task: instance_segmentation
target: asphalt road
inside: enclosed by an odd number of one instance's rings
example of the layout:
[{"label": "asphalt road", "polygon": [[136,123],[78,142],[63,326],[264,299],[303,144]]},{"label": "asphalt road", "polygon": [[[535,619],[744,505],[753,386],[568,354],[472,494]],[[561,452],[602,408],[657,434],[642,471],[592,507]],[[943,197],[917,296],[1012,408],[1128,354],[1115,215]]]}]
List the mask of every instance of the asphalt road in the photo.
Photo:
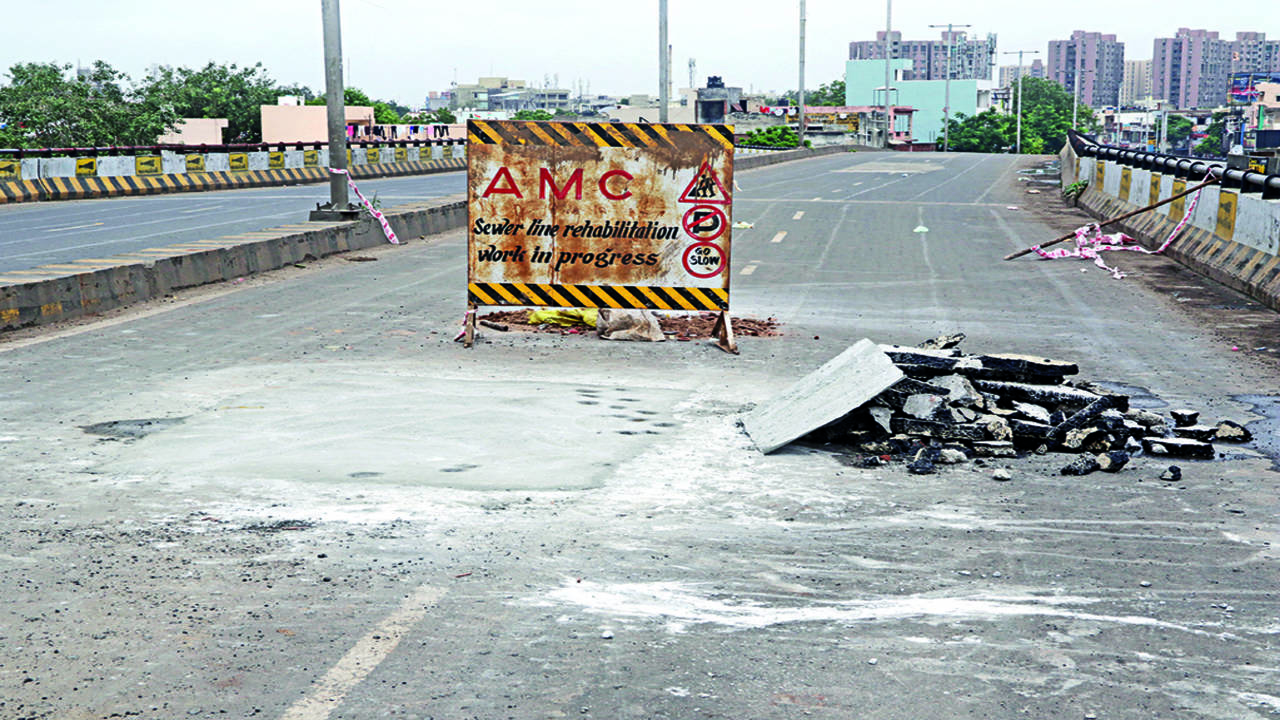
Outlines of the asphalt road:
[{"label": "asphalt road", "polygon": [[[330,198],[327,183],[297,186],[24,204],[0,205],[0,272],[89,258],[98,258],[147,248],[247,232],[292,223],[305,222],[309,211]],[[465,172],[454,172],[430,175],[360,180],[360,191],[385,207],[455,194],[465,190]]]},{"label": "asphalt road", "polygon": [[[737,427],[737,417],[861,338],[904,343],[962,330],[968,350],[1018,352],[1078,361],[1086,378],[1124,383],[1150,407],[1187,407],[1243,421],[1273,412],[1280,389],[1274,364],[1231,348],[1234,312],[1194,316],[1176,298],[1198,281],[1154,282],[1157,259],[1117,259],[1134,273],[1123,282],[1075,261],[998,262],[1009,251],[1059,234],[1065,221],[1032,210],[1012,157],[854,153],[739,173],[735,218],[755,224],[734,234],[733,312],[781,320],[782,338],[743,338],[737,358],[704,343],[615,344],[575,335],[485,332],[471,351],[451,342],[465,306],[465,239],[461,232],[366,252],[378,262],[326,261],[180,297],[91,322],[0,339],[0,587],[0,716],[18,718],[196,717],[343,718],[1274,718],[1280,715],[1277,476],[1272,460],[1248,445],[1217,461],[1185,463],[1180,484],[1155,480],[1168,463],[1140,456],[1119,474],[1059,477],[1064,455],[1010,459],[1011,482],[993,482],[990,466],[957,465],[930,476],[909,476],[900,465],[869,469],[828,447],[793,447],[762,457]],[[1274,423],[1253,430],[1274,440]]]}]

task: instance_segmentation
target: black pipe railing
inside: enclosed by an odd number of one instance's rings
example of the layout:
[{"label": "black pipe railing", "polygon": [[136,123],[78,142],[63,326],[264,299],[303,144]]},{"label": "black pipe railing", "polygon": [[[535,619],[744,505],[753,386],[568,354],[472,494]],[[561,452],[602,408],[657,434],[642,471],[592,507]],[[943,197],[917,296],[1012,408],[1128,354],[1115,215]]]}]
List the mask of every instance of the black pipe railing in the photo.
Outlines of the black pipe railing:
[{"label": "black pipe railing", "polygon": [[[182,144],[163,144],[140,146],[112,146],[69,148],[0,148],[0,157],[21,159],[25,158],[131,156],[169,151],[179,154],[194,154],[275,151],[318,149],[327,147],[328,142],[293,142],[289,143],[247,143],[186,145]],[[417,147],[439,145],[465,145],[464,139],[394,140],[379,140],[348,140],[348,147],[360,148],[375,147]]]},{"label": "black pipe railing", "polygon": [[1223,187],[1239,189],[1243,192],[1261,192],[1264,199],[1280,199],[1280,175],[1270,175],[1247,170],[1229,168],[1221,163],[1211,163],[1196,159],[1102,145],[1092,138],[1068,129],[1068,138],[1077,155],[1112,160],[1125,165],[1165,173],[1171,173],[1179,177],[1195,179],[1204,178],[1211,174],[1219,180]]}]

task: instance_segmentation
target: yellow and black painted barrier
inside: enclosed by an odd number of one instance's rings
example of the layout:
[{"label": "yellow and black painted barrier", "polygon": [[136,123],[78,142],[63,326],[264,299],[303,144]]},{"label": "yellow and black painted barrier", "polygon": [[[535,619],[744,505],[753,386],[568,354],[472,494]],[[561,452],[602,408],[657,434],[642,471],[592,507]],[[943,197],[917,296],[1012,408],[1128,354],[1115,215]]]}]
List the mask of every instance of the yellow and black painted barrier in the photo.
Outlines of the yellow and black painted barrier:
[{"label": "yellow and black painted barrier", "polygon": [[468,283],[469,303],[492,306],[509,305],[585,308],[620,308],[683,311],[720,311],[728,309],[728,291],[720,288],[673,287],[524,283]]},{"label": "yellow and black painted barrier", "polygon": [[[37,201],[97,198],[250,188],[327,182],[329,176],[324,168],[314,167],[257,170],[202,172],[198,171],[173,174],[141,174],[129,176],[96,176],[87,174],[89,167],[86,163],[86,174],[73,177],[60,177],[31,180],[0,180],[0,204]],[[355,165],[350,168],[353,178],[367,178],[414,175],[465,169],[465,158],[458,157],[438,160]],[[203,158],[199,156],[187,157],[188,169],[203,167]],[[193,157],[199,158],[200,162],[193,162]]]}]

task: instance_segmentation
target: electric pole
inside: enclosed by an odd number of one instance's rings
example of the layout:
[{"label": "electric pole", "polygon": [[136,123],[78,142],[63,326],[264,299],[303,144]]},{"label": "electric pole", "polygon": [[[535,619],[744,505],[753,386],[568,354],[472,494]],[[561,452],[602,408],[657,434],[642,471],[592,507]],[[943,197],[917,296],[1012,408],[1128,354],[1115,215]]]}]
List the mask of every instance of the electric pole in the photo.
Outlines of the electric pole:
[{"label": "electric pole", "polygon": [[890,146],[889,139],[891,122],[890,117],[890,101],[889,97],[891,81],[891,32],[892,0],[886,0],[886,26],[884,47],[885,57],[884,113],[884,127],[882,139],[882,147],[887,150]]},{"label": "electric pole", "polygon": [[[323,41],[325,65],[329,168],[347,171],[347,147],[340,26],[340,15],[339,0],[321,0],[323,28]],[[330,201],[327,206],[318,204],[316,209],[310,213],[310,220],[320,220],[325,221],[354,219],[358,211],[350,205],[348,199],[348,176],[346,172],[330,173]]]},{"label": "electric pole", "polygon": [[799,109],[798,122],[798,134],[800,147],[804,147],[805,123],[805,5],[805,0],[800,0],[799,7],[799,64],[798,93],[797,97]]},{"label": "electric pole", "polygon": [[668,0],[659,0],[659,82],[660,86],[659,103],[659,121],[666,124],[669,119],[668,110],[669,100],[669,51],[667,17],[668,13]]},{"label": "electric pole", "polygon": [[[944,151],[949,151],[949,126],[950,82],[952,78],[951,62],[953,49],[953,28],[968,28],[972,25],[956,25],[949,23],[945,25],[947,29],[947,43],[946,74],[944,108]],[[940,28],[945,26],[939,25],[930,25],[931,28]]]},{"label": "electric pole", "polygon": [[1016,111],[1017,117],[1015,154],[1021,154],[1022,101],[1022,91],[1023,85],[1022,81],[1024,73],[1023,60],[1023,54],[1039,54],[1039,51],[1007,51],[1003,54],[1018,54],[1018,75],[1017,92]]}]

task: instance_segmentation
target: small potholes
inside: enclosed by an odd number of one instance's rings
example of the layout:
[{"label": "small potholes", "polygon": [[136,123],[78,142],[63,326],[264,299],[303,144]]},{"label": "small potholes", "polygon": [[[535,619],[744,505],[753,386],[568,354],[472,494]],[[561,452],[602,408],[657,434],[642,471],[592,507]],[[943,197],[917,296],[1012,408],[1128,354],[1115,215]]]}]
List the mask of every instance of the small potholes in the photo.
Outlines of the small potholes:
[{"label": "small potholes", "polygon": [[266,533],[303,530],[314,528],[316,523],[306,520],[288,519],[270,522],[257,523],[244,526],[243,530],[254,532]]},{"label": "small potholes", "polygon": [[134,440],[186,422],[187,416],[169,418],[152,418],[117,420],[79,426],[87,434],[96,435],[108,438]]},{"label": "small potholes", "polygon": [[460,473],[476,469],[481,466],[478,465],[462,463],[451,467],[441,468],[440,472],[449,473]]},{"label": "small potholes", "polygon": [[1280,397],[1248,394],[1231,397],[1232,400],[1250,405],[1253,412],[1263,418],[1250,422],[1245,426],[1252,435],[1255,448],[1272,461],[1272,469],[1280,472]]}]

